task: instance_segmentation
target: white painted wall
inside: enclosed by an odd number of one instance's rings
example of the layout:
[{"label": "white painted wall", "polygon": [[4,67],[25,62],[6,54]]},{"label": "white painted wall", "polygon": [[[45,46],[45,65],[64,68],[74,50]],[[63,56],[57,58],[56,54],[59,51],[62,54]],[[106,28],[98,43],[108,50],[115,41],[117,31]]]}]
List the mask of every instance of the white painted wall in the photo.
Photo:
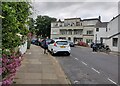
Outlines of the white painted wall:
[{"label": "white painted wall", "polygon": [[60,32],[59,28],[51,28],[51,34],[60,34]]},{"label": "white painted wall", "polygon": [[[119,15],[117,18],[116,18],[108,23],[107,27],[108,31],[107,33],[107,37],[109,37],[117,33],[118,33],[118,26],[120,23],[120,21],[118,23],[118,17],[119,17],[120,20],[120,17]],[[119,39],[118,36],[118,35],[112,38],[107,40],[106,39],[106,44],[108,44],[111,50],[114,51],[118,51],[118,46],[120,46],[120,45],[119,43],[117,47],[114,47],[112,43],[113,43],[112,39],[115,38],[118,38],[118,41],[120,40],[120,37]]]},{"label": "white painted wall", "polygon": [[24,44],[20,46],[19,47],[19,51],[22,53],[20,54],[24,54],[26,52],[27,48],[27,42],[26,40],[25,44]]},{"label": "white painted wall", "polygon": [[[99,27],[99,32],[96,32],[96,27],[94,30],[95,34],[94,35],[94,43],[96,39],[96,33],[97,35],[97,42],[100,43],[100,38],[102,37],[106,37],[107,35],[106,28],[101,27],[100,29]],[[105,40],[103,40],[103,43],[105,43]]]}]

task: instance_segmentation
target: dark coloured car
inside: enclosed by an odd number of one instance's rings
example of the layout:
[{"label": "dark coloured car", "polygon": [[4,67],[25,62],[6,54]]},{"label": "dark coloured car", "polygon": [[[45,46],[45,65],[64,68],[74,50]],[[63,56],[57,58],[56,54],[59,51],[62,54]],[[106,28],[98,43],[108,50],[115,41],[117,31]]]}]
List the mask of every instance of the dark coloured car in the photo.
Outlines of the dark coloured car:
[{"label": "dark coloured car", "polygon": [[[46,39],[47,48],[48,48],[48,44],[53,40],[51,39]],[[44,45],[45,41],[44,43],[45,39],[41,41],[41,47],[44,48]]]},{"label": "dark coloured car", "polygon": [[37,39],[33,39],[31,42],[31,44],[38,45],[39,47],[40,43]]},{"label": "dark coloured car", "polygon": [[74,47],[75,45],[72,41],[68,41],[70,46],[70,47]]}]

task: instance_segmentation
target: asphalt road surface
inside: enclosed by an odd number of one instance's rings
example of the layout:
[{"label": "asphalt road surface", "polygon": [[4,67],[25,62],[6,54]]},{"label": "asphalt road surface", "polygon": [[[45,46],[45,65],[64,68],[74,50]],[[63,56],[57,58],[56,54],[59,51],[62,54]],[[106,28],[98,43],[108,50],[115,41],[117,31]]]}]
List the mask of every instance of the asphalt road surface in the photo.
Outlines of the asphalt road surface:
[{"label": "asphalt road surface", "polygon": [[118,84],[118,56],[113,55],[111,54],[109,55],[104,53],[96,52],[91,52],[93,51],[89,48],[79,47],[72,47],[71,54],[70,56],[54,56],[58,61],[66,74],[70,80],[73,84]]}]

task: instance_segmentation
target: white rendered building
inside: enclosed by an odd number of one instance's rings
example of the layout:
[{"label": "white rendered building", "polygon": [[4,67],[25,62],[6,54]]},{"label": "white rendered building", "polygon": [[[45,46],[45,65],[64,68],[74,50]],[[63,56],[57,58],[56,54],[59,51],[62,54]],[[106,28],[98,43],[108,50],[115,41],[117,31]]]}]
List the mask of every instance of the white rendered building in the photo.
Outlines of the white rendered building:
[{"label": "white rendered building", "polygon": [[120,52],[120,13],[119,15],[115,17],[108,23],[107,28],[107,36],[106,37],[108,38],[104,39],[106,44],[109,45],[110,49],[113,51],[115,51]]},{"label": "white rendered building", "polygon": [[97,22],[100,22],[100,16],[99,18],[85,19],[82,20],[81,18],[72,18],[64,19],[64,21],[60,21],[60,20],[56,22],[52,22],[51,25],[51,38],[61,38],[73,41],[75,43],[79,42],[77,41],[82,41],[86,43],[90,43],[94,41],[94,30]]}]

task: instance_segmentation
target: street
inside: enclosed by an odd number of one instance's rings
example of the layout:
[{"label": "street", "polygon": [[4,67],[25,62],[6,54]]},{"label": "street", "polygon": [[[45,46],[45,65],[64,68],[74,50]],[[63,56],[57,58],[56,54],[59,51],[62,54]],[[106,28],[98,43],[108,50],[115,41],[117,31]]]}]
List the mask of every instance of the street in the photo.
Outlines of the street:
[{"label": "street", "polygon": [[66,74],[72,83],[79,84],[117,84],[118,82],[118,56],[117,56],[110,54],[109,55],[104,53],[96,52],[92,52],[92,49],[83,47],[72,47],[71,54],[70,56],[54,56],[58,61]]}]

